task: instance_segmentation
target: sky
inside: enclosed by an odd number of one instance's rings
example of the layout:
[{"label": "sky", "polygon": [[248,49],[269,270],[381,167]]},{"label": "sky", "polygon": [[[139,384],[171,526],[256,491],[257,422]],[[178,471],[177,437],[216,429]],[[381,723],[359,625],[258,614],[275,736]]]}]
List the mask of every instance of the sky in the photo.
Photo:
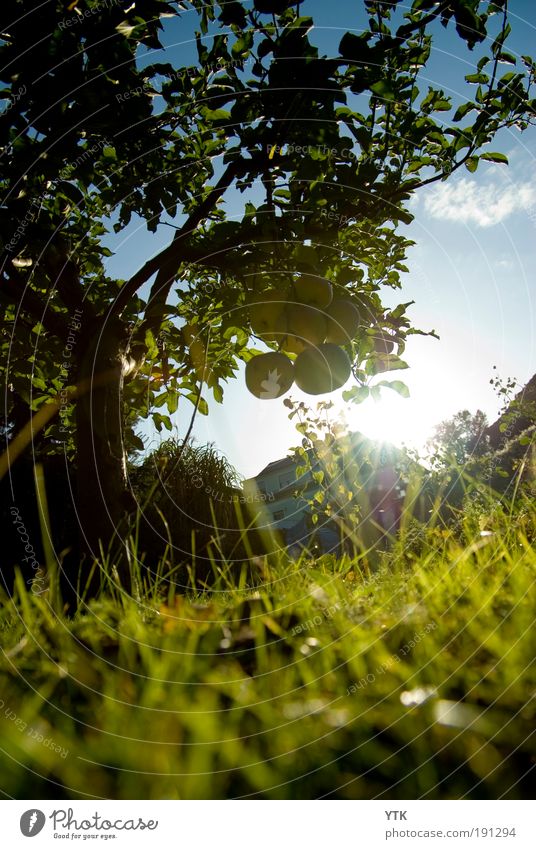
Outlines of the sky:
[{"label": "sky", "polygon": [[[374,439],[422,448],[438,423],[463,409],[482,409],[493,422],[502,404],[490,384],[492,376],[514,377],[523,385],[536,370],[535,298],[536,236],[536,127],[523,132],[503,130],[490,148],[508,154],[510,166],[481,162],[476,174],[458,172],[449,181],[424,188],[410,202],[415,221],[401,230],[416,243],[409,253],[402,291],[385,290],[384,302],[388,305],[415,300],[408,313],[415,327],[436,332],[441,338],[411,337],[403,355],[410,368],[391,377],[404,380],[411,392],[407,400],[386,389],[380,402],[346,405],[337,391],[328,396],[351,430],[358,430]],[[269,462],[284,457],[301,438],[290,421],[282,399],[258,400],[246,391],[242,368],[237,379],[226,384],[223,404],[209,403],[209,416],[196,418],[193,433],[199,443],[213,442],[243,476],[258,474]],[[316,26],[311,38],[326,54],[334,53],[343,34],[349,29],[359,33],[361,19],[355,10],[363,5],[355,0],[304,0],[300,13],[312,15]],[[108,261],[108,273],[126,278],[170,240],[173,232],[165,226],[152,236],[140,222],[134,222],[119,236],[108,241],[116,254]],[[439,31],[434,57],[426,72],[430,84],[442,87],[456,101],[465,75],[483,52],[477,45],[473,57],[455,35]],[[507,50],[515,55],[536,53],[536,4],[531,0],[511,0],[512,33]],[[184,64],[195,61],[196,52],[191,37],[191,23],[187,19],[165,35],[167,54]],[[185,434],[192,410],[186,403],[172,419],[178,435]],[[163,437],[148,424],[140,430],[147,447],[155,446]],[[233,195],[226,206],[231,217],[240,213],[241,196]],[[293,387],[288,396],[314,404],[318,401]],[[149,61],[167,61],[166,57],[152,55]]]}]

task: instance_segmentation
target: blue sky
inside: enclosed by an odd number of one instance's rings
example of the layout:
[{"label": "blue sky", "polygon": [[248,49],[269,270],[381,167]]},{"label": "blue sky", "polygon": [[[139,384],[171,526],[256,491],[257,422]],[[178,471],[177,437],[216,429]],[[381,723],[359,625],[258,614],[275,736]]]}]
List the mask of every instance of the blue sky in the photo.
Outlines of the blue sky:
[{"label": "blue sky", "polygon": [[[491,147],[509,154],[510,167],[482,162],[476,174],[458,173],[448,182],[425,188],[413,202],[414,222],[404,230],[417,244],[410,251],[402,292],[385,292],[386,303],[416,300],[409,314],[416,327],[436,330],[441,339],[415,337],[409,341],[404,357],[411,367],[393,376],[405,379],[412,397],[405,400],[386,390],[383,402],[346,407],[337,393],[331,394],[352,430],[361,430],[370,437],[421,446],[438,422],[463,408],[484,410],[493,420],[500,404],[489,383],[494,364],[502,377],[514,376],[523,384],[536,372],[535,299],[534,269],[536,265],[536,131],[533,127],[524,133],[504,131]],[[200,442],[214,442],[245,477],[258,473],[267,463],[282,456],[300,441],[281,399],[261,402],[247,393],[242,376],[227,385],[223,405],[212,404],[208,418],[198,417],[193,433]],[[346,0],[305,0],[301,12],[315,18],[314,41],[328,54],[335,51],[345,30],[360,30],[361,2]],[[125,278],[170,240],[172,231],[164,226],[156,235],[147,234],[143,226],[133,223],[121,237],[109,241],[116,254],[109,262],[109,272]],[[431,84],[442,86],[455,100],[472,58],[457,37],[439,30],[434,60],[426,71]],[[530,0],[512,0],[512,33],[507,50],[515,55],[534,53],[536,42],[536,5]],[[166,36],[170,58],[185,64],[196,59],[187,19]],[[188,425],[191,409],[185,404],[173,418],[180,435]],[[230,216],[239,212],[240,196],[231,196],[228,207]],[[142,431],[149,444],[162,438],[148,426]],[[300,400],[315,401],[292,389],[290,396]],[[152,56],[150,61],[166,61],[168,57]],[[474,62],[483,51],[477,45]]]}]

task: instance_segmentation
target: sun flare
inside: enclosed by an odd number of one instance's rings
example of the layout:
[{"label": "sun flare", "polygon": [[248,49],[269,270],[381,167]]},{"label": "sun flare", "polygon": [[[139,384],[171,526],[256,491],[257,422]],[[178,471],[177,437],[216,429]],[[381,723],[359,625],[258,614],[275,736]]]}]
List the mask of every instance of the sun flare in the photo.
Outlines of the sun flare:
[{"label": "sun flare", "polygon": [[456,402],[443,391],[434,388],[433,382],[412,382],[409,398],[404,398],[388,388],[382,388],[381,400],[376,401],[369,399],[359,406],[344,405],[344,416],[350,430],[356,430],[377,441],[391,443],[398,446],[406,445],[422,452],[428,439],[433,436],[434,428],[438,423],[447,418],[455,412]]}]

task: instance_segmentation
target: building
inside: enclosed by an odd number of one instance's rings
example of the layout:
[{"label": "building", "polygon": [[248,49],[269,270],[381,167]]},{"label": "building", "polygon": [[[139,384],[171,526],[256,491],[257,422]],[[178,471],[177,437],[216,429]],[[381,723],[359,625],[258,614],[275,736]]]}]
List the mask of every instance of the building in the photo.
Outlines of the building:
[{"label": "building", "polygon": [[297,464],[294,458],[287,457],[268,464],[257,476],[244,482],[244,492],[249,493],[255,490],[260,494],[269,514],[267,521],[278,529],[286,530],[298,523],[306,511],[306,501],[295,494],[298,487],[302,490],[310,481],[309,473],[299,480],[297,473]]},{"label": "building", "polygon": [[[280,533],[288,547],[297,551],[314,543],[323,551],[337,551],[341,543],[341,533],[335,519],[314,528],[308,503],[321,488],[322,484],[314,480],[313,473],[322,469],[322,462],[317,459],[311,470],[302,475],[298,474],[299,461],[291,456],[270,463],[256,476],[244,482],[244,492],[249,501],[263,505],[258,511],[258,517],[264,526],[268,526]],[[358,434],[350,434],[337,441],[340,470],[338,474],[349,492],[353,492],[359,505],[363,524],[373,525],[385,533],[393,533],[398,527],[402,510],[404,490],[399,468],[401,452],[392,446],[384,444],[379,445]]]}]

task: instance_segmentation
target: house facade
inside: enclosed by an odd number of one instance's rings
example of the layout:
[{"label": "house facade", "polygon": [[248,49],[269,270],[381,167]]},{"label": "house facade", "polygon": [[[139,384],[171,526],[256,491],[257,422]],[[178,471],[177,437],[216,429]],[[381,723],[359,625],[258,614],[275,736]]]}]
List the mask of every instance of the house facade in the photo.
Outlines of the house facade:
[{"label": "house facade", "polygon": [[[340,543],[340,533],[335,522],[313,528],[308,502],[322,486],[313,479],[310,471],[298,477],[297,469],[301,463],[291,456],[269,463],[256,477],[243,481],[244,493],[250,502],[262,503],[262,509],[259,513],[262,523],[279,532],[288,547],[297,549],[311,545],[312,537],[323,551],[335,551]],[[345,438],[344,468],[341,474],[353,490],[359,488],[361,511],[363,522],[373,522],[386,533],[392,533],[397,529],[401,516],[404,493],[403,484],[397,462],[400,458],[399,450],[389,445],[379,445],[358,434],[351,434]],[[315,469],[321,469],[321,464],[317,462]]]},{"label": "house facade", "polygon": [[299,484],[301,489],[310,478],[309,474],[299,479],[296,472],[297,463],[291,456],[269,463],[257,476],[244,482],[244,491],[246,495],[256,494],[265,505],[267,513],[266,521],[279,530],[286,530],[297,524],[306,512],[306,503],[304,499],[296,496],[296,490]]}]

